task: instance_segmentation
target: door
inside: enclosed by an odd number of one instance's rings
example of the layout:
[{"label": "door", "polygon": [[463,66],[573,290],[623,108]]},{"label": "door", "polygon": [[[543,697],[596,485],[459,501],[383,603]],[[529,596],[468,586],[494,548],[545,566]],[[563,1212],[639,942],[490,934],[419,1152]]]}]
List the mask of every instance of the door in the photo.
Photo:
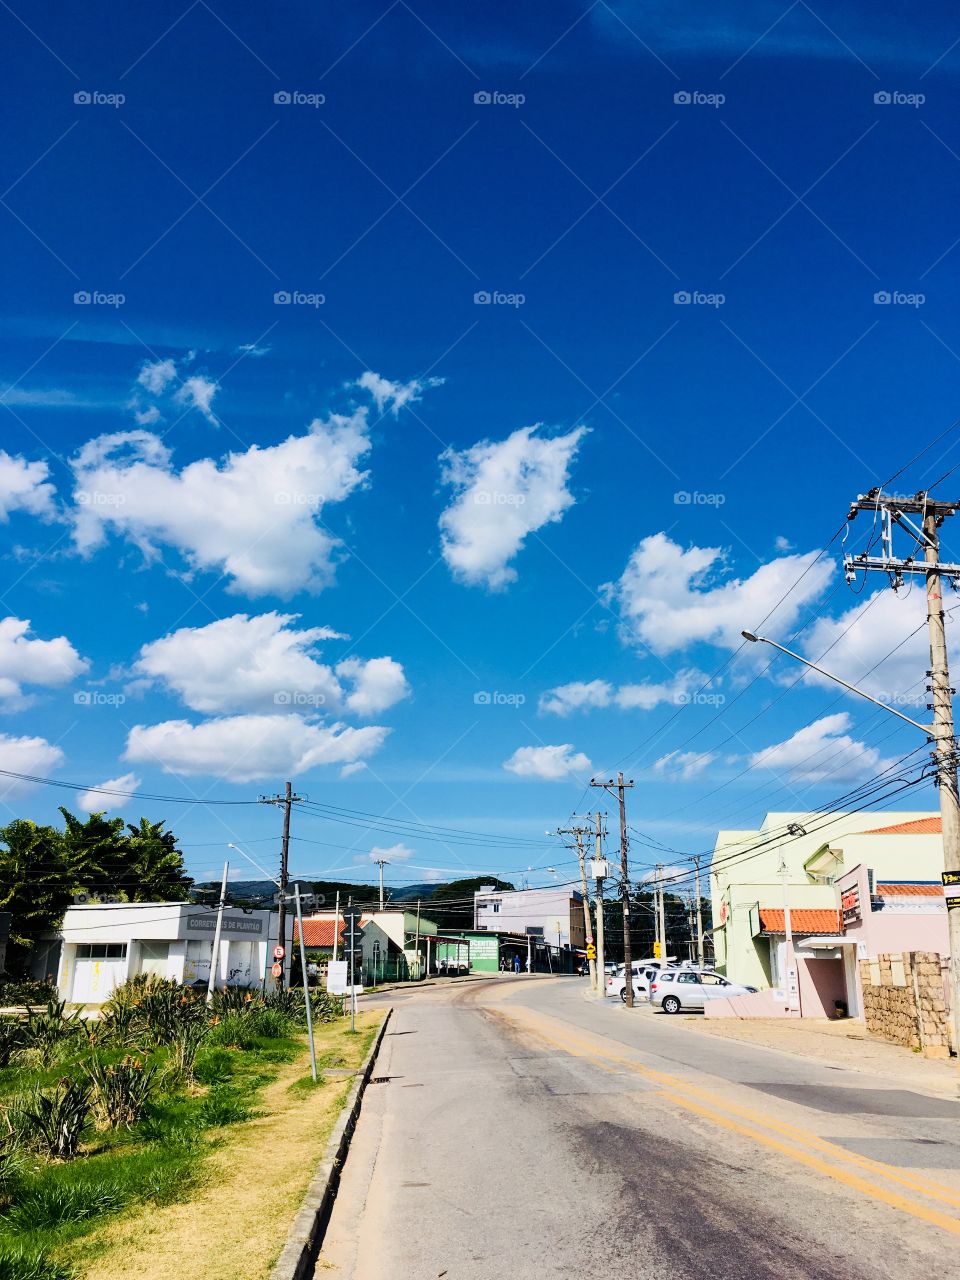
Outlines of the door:
[{"label": "door", "polygon": [[140,960],[139,965],[140,974],[147,975],[162,979],[167,978],[169,951],[169,942],[158,942],[144,941],[139,943]]},{"label": "door", "polygon": [[676,979],[676,994],[684,1008],[703,1008],[705,1002],[704,989],[698,974],[691,972],[679,972]]},{"label": "door", "polygon": [[71,998],[74,1003],[87,1004],[98,1004],[107,1001],[115,988],[126,978],[127,944],[79,944],[76,949],[76,956]]}]

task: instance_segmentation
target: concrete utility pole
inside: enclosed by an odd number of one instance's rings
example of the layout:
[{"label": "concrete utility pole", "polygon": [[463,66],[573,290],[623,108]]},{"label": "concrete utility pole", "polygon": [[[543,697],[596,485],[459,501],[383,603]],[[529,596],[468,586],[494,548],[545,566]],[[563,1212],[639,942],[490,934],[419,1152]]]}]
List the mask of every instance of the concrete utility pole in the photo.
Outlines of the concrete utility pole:
[{"label": "concrete utility pole", "polygon": [[602,842],[603,834],[601,813],[598,811],[595,816],[595,854],[594,867],[597,872],[595,879],[595,898],[597,914],[597,972],[598,976],[597,997],[603,1001],[606,997],[605,936],[604,901],[603,892],[604,876],[601,871],[607,866],[602,851]]},{"label": "concrete utility pole", "polygon": [[[957,778],[957,751],[942,598],[942,581],[945,576],[956,587],[960,581],[960,564],[941,562],[939,530],[944,520],[960,509],[960,503],[934,501],[924,491],[906,499],[885,496],[876,489],[852,502],[848,517],[851,522],[861,510],[881,517],[882,554],[878,557],[865,554],[843,557],[847,581],[855,580],[857,570],[886,572],[894,588],[903,583],[905,573],[925,575],[930,661],[928,690],[932,697],[933,726],[929,731],[933,744],[939,792],[944,860],[944,886],[954,888],[946,897],[951,963],[951,1003],[955,1052],[960,1053],[960,801]],[[907,533],[914,543],[913,553],[904,560],[893,556],[893,524]],[[920,546],[924,550],[922,563],[915,554]]]},{"label": "concrete utility pole", "polygon": [[700,873],[700,855],[695,855],[693,860],[695,869],[696,919],[696,935],[697,961],[701,968],[704,964],[704,947]]},{"label": "concrete utility pole", "polygon": [[[285,918],[286,914],[286,893],[289,877],[289,849],[291,808],[293,804],[302,801],[303,797],[293,794],[291,782],[286,781],[284,796],[259,797],[260,802],[284,807],[283,817],[278,912],[278,943],[286,950]],[[285,955],[281,965],[281,976],[277,984],[279,988],[283,986],[283,974],[287,957]]]},{"label": "concrete utility pole", "polygon": [[229,862],[225,862],[223,872],[220,897],[217,912],[206,1001],[208,1005],[212,1004],[214,992],[216,985],[216,977],[219,966],[219,956],[223,917],[225,905],[229,867]]},{"label": "concrete utility pole", "polygon": [[594,941],[586,869],[584,841],[584,836],[590,832],[590,828],[576,826],[570,829],[558,829],[558,835],[570,834],[575,837],[579,863],[585,931],[585,940],[588,953],[588,963],[591,988],[596,991],[597,977],[597,967],[596,960],[590,957],[590,950]]},{"label": "concrete utility pole", "polygon": [[624,782],[623,772],[619,772],[615,781],[600,782],[592,779],[590,785],[600,787],[612,795],[615,788],[618,797],[620,830],[621,862],[621,899],[623,914],[624,968],[626,1006],[632,1008],[634,1004],[630,926],[630,890],[628,856],[628,842],[625,809],[625,790],[634,787],[634,781]]},{"label": "concrete utility pole", "polygon": [[661,949],[661,959],[665,962],[667,958],[667,940],[665,922],[665,909],[663,875],[663,865],[659,864],[657,869],[658,885],[658,908],[659,930]]},{"label": "concrete utility pole", "polygon": [[379,869],[379,909],[382,913],[384,909],[384,875],[383,870],[384,866],[389,864],[386,859],[380,858],[374,860]]}]

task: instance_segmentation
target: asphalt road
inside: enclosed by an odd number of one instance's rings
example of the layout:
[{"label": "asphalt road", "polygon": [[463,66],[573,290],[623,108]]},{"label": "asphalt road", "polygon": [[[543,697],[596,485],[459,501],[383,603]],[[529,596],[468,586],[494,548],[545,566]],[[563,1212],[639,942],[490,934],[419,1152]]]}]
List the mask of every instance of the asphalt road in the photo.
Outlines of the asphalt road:
[{"label": "asphalt road", "polygon": [[365,1100],[316,1273],[327,1280],[542,1280],[547,1277],[649,1280],[924,1280],[960,1276],[960,1103],[896,1087],[898,1082],[810,1063],[780,1052],[704,1036],[654,1011],[587,1002],[583,980],[511,978],[392,995],[394,1013]]}]

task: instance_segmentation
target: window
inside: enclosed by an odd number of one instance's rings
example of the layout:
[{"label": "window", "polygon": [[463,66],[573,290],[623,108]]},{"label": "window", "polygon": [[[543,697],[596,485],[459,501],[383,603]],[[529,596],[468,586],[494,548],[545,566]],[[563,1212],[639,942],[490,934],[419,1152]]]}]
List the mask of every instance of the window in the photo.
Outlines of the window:
[{"label": "window", "polygon": [[691,972],[686,972],[684,973],[680,973],[677,977],[677,982],[692,984],[700,984],[700,979],[699,975]]},{"label": "window", "polygon": [[490,910],[495,913],[499,913],[501,905],[499,902],[491,904]]},{"label": "window", "polygon": [[113,959],[126,959],[127,949],[126,944],[79,944],[76,951],[77,959],[92,959],[96,960]]}]

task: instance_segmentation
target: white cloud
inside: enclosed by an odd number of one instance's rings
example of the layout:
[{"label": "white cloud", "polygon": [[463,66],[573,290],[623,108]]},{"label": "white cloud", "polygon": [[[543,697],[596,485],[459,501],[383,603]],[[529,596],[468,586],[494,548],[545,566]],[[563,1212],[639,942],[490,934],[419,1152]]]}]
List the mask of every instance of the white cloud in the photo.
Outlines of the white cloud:
[{"label": "white cloud", "polygon": [[362,761],[356,761],[344,765],[339,772],[339,778],[345,779],[367,769],[367,764]]},{"label": "white cloud", "polygon": [[259,346],[254,343],[240,344],[235,350],[235,354],[241,354],[255,358],[259,358],[268,354],[272,348],[269,346]]},{"label": "white cloud", "polygon": [[162,440],[145,429],[100,436],[83,447],[74,462],[77,485],[74,537],[81,554],[90,555],[113,532],[134,542],[149,560],[158,559],[163,546],[174,547],[192,570],[216,571],[228,577],[227,589],[253,596],[271,593],[286,596],[303,589],[314,591],[331,584],[339,542],[315,522],[327,504],[342,501],[365,482],[357,463],[369,450],[366,413],[362,410],[349,417],[338,415],[314,421],[305,435],[289,437],[278,445],[229,454],[222,460],[200,459],[177,471]]},{"label": "white cloud", "polygon": [[854,781],[880,773],[892,762],[883,758],[878,750],[852,738],[846,731],[850,728],[850,716],[844,712],[823,717],[804,727],[787,739],[752,755],[749,762],[752,768],[778,771],[792,781],[813,783],[827,780],[838,783]]},{"label": "white cloud", "polygon": [[587,755],[574,751],[572,744],[518,748],[503,765],[505,769],[521,777],[557,781],[564,780],[575,774],[584,774],[590,771],[591,765]]},{"label": "white cloud", "polygon": [[778,535],[775,539],[775,543],[774,544],[777,551],[784,552],[788,552],[794,550],[794,545],[784,535]]},{"label": "white cloud", "polygon": [[186,379],[175,395],[176,402],[196,409],[213,425],[219,425],[219,421],[212,409],[213,398],[219,389],[219,384],[200,375],[195,375]]},{"label": "white cloud", "polygon": [[372,395],[379,413],[391,412],[396,416],[401,408],[420,400],[423,390],[443,384],[443,378],[413,379],[406,383],[392,381],[372,371],[367,370],[353,383],[348,385],[360,388]]},{"label": "white cloud", "polygon": [[381,858],[391,863],[408,860],[416,852],[401,843],[387,847],[375,847],[371,849],[369,856],[371,861],[375,861]]},{"label": "white cloud", "polygon": [[352,690],[345,698],[345,708],[361,716],[377,715],[408,696],[410,692],[401,664],[388,657],[366,660],[352,657],[337,664],[336,675],[354,686]]},{"label": "white cloud", "polygon": [[[859,596],[851,608],[836,618],[820,618],[804,634],[801,652],[804,656],[882,700],[895,699],[898,704],[924,705],[927,700],[923,676],[929,665],[925,593],[919,580],[912,590],[897,594],[885,586],[871,597]],[[787,659],[775,670],[778,679],[792,683],[801,672]],[[835,684],[811,672],[803,672],[803,680],[839,691]],[[947,632],[953,629],[953,615],[946,613]]]},{"label": "white cloud", "polygon": [[320,765],[349,763],[371,755],[379,749],[390,730],[379,726],[352,728],[341,724],[317,725],[298,715],[275,714],[220,717],[197,725],[181,720],[131,728],[124,757],[131,762],[156,764],[166,772],[189,776],[213,775],[238,784],[283,776],[294,777]]},{"label": "white cloud", "polygon": [[124,807],[125,797],[104,793],[114,791],[135,792],[141,787],[141,780],[135,773],[131,772],[103,782],[80,795],[76,802],[77,807],[82,811],[88,813],[110,811]]},{"label": "white cloud", "polygon": [[345,709],[364,716],[379,714],[410,693],[401,665],[390,658],[347,658],[334,668],[317,660],[319,642],[347,638],[327,626],[296,630],[297,615],[270,612],[258,615],[237,614],[199,628],[183,628],[142,647],[133,674],[160,681],[192,709],[206,713],[277,710],[337,713]]},{"label": "white cloud", "polygon": [[89,662],[82,658],[66,637],[61,636],[51,640],[34,639],[29,637],[30,621],[9,616],[0,620],[0,699],[7,703],[7,711],[25,705],[22,686],[26,684],[48,687],[58,687],[68,683],[89,668]]},{"label": "white cloud", "polygon": [[518,578],[510,564],[530,533],[559,520],[575,500],[567,487],[570,467],[587,428],[579,427],[563,436],[548,438],[537,436],[538,425],[514,431],[505,441],[483,441],[461,452],[450,448],[441,456],[442,480],[454,489],[454,500],[440,517],[442,554],[456,579],[470,585],[484,584],[491,590],[500,590]]},{"label": "white cloud", "polygon": [[176,365],[172,358],[146,362],[142,365],[136,382],[151,395],[158,396],[162,394],[172,382],[177,381],[178,375]]},{"label": "white cloud", "polygon": [[12,512],[21,511],[49,521],[56,515],[54,505],[55,487],[49,480],[49,467],[46,461],[28,461],[20,455],[11,455],[0,449],[0,523],[7,523]]},{"label": "white cloud", "polygon": [[796,623],[806,604],[820,597],[836,567],[826,558],[814,565],[817,553],[782,556],[762,565],[747,577],[722,579],[726,559],[720,548],[681,547],[661,532],[643,539],[634,551],[620,580],[604,587],[609,597],[618,603],[626,636],[660,654],[681,650],[698,641],[733,649],[742,644],[741,629],[757,625],[774,609],[773,616],[763,626],[774,635],[787,631]]},{"label": "white cloud", "polygon": [[[16,737],[0,733],[0,770],[43,777],[61,764],[64,758],[63,753],[59,748],[40,737]],[[35,783],[4,777],[0,771],[0,799],[6,799],[29,790]]]},{"label": "white cloud", "polygon": [[689,752],[673,751],[659,758],[653,765],[654,770],[675,780],[685,781],[695,778],[707,768],[716,758],[715,752]]},{"label": "white cloud", "polygon": [[540,712],[564,716],[576,711],[615,706],[623,710],[650,710],[663,703],[681,704],[689,697],[691,689],[704,683],[706,677],[698,671],[690,669],[679,672],[671,681],[627,684],[617,687],[602,679],[585,682],[574,682],[554,688],[541,695],[538,708]]}]

